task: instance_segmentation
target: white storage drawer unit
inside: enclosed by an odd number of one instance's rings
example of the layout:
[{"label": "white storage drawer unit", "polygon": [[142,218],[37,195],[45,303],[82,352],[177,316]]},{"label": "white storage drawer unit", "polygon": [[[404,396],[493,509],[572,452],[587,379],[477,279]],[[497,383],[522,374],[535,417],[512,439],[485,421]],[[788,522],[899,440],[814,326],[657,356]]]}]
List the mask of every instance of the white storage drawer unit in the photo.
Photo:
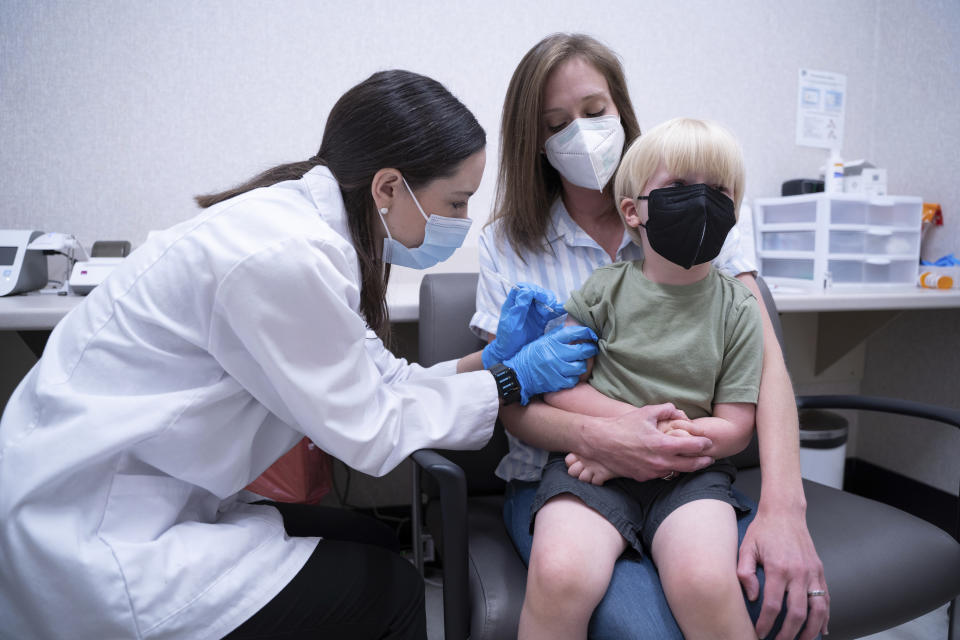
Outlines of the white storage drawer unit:
[{"label": "white storage drawer unit", "polygon": [[854,194],[817,193],[775,198],[761,198],[754,201],[756,245],[760,272],[769,283],[819,290],[826,287],[904,285],[915,285],[920,253],[922,198],[911,196],[884,196],[872,197]]}]

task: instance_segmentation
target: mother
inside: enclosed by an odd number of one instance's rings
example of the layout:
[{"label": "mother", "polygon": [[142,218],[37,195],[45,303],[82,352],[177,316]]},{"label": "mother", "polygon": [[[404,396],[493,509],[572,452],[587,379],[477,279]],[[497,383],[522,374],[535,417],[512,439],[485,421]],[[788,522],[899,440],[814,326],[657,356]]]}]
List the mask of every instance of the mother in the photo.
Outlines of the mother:
[{"label": "mother", "polygon": [[[499,310],[508,292],[504,281],[538,283],[563,300],[600,265],[641,258],[642,250],[626,235],[612,198],[612,178],[623,150],[640,132],[617,55],[585,34],[554,34],[537,43],[522,59],[512,78],[504,105],[497,201],[493,217],[480,240],[480,278],[471,329],[490,340],[496,333]],[[776,625],[782,625],[778,638],[812,638],[827,626],[829,598],[808,598],[807,591],[826,588],[821,564],[807,530],[798,451],[798,419],[790,380],[769,318],[764,311],[764,363],[757,417],[763,483],[760,504],[740,525],[740,552],[738,572],[759,637],[766,637]],[[525,407],[504,407],[500,415],[508,431],[510,450],[496,471],[508,484],[504,518],[519,553],[528,561],[532,542],[528,513],[548,451],[570,451],[601,462],[620,475],[642,480],[703,468],[711,459],[702,456],[704,438],[668,438],[655,429],[655,416],[663,407],[645,407],[615,423],[598,425],[585,417],[534,402]],[[594,613],[590,628],[591,638],[682,638],[663,595],[657,574],[649,560],[619,559],[607,595]],[[752,267],[739,249],[739,232],[733,230],[715,265],[740,279],[760,298]]]}]

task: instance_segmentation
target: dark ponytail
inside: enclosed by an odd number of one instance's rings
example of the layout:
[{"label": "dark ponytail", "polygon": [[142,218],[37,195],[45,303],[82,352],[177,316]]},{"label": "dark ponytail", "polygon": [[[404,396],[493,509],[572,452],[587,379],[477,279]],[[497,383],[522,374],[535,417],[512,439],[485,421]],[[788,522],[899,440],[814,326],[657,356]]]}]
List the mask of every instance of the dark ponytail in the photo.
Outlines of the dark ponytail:
[{"label": "dark ponytail", "polygon": [[319,152],[310,160],[277,166],[228,191],[195,198],[201,207],[207,207],[250,190],[301,177],[314,166],[326,165],[338,182],[345,205],[351,237],[358,257],[361,276],[361,310],[369,326],[387,342],[389,334],[389,320],[386,302],[386,281],[382,278],[380,251],[375,245],[375,224],[380,224],[371,192],[372,178],[379,169],[394,168],[401,172],[413,190],[435,179],[454,175],[462,161],[484,148],[486,140],[484,131],[470,111],[437,81],[402,69],[376,73],[344,94],[333,107],[328,117]]}]

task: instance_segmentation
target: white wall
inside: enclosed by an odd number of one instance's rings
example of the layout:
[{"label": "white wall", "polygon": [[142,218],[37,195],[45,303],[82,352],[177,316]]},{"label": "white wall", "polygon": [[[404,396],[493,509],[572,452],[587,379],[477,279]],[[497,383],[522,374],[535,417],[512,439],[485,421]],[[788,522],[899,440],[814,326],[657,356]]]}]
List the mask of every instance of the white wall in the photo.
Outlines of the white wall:
[{"label": "white wall", "polygon": [[[891,188],[901,192],[933,191],[945,204],[960,203],[960,192],[936,190],[942,185],[922,154],[947,143],[934,122],[912,135],[904,125],[916,123],[917,107],[885,99],[902,87],[937,91],[943,104],[955,103],[955,37],[960,15],[957,2],[875,3],[870,1],[736,2],[693,1],[680,3],[610,1],[601,13],[580,2],[333,2],[39,1],[13,0],[0,5],[0,188],[0,214],[6,227],[36,227],[73,232],[88,246],[96,238],[125,238],[139,244],[150,229],[166,227],[193,214],[192,195],[228,187],[273,164],[308,157],[318,148],[326,113],[342,92],[378,69],[404,67],[438,78],[474,110],[488,134],[492,153],[497,148],[500,110],[509,75],[525,51],[544,35],[559,30],[583,30],[603,40],[622,56],[642,128],[678,115],[710,116],[727,124],[741,136],[748,159],[748,197],[777,195],[783,179],[815,176],[825,153],[794,145],[796,73],[800,66],[847,73],[849,95],[844,156],[874,158],[889,169]],[[929,40],[943,49],[925,65],[921,84],[903,67],[887,82],[882,69],[902,52],[912,52]],[[491,206],[497,155],[491,153],[485,180],[473,204],[473,216],[484,221]]]},{"label": "white wall", "polygon": [[[826,153],[794,145],[797,69],[802,67],[846,73],[849,82],[844,157],[867,158],[888,169],[890,193],[917,195],[942,204],[948,224],[935,232],[924,252],[930,259],[960,248],[960,181],[955,176],[960,124],[955,105],[960,104],[960,4],[954,0],[806,0],[717,2],[705,0],[679,2],[611,0],[600,5],[573,1],[393,2],[62,0],[3,0],[0,9],[0,227],[68,231],[88,246],[96,239],[128,239],[139,245],[151,229],[166,227],[194,214],[192,196],[226,188],[274,164],[309,157],[318,147],[327,111],[342,92],[378,69],[403,67],[438,78],[471,108],[487,131],[490,148],[486,177],[470,208],[474,218],[483,223],[492,203],[502,99],[513,68],[532,44],[553,31],[587,31],[621,54],[642,128],[681,114],[713,118],[729,125],[741,138],[747,156],[747,197],[778,195],[782,180],[815,176]],[[868,343],[863,389],[957,405],[958,337],[955,313],[917,312],[903,317]],[[945,488],[956,487],[956,465],[947,463],[945,435],[905,460],[897,454],[906,435],[884,435],[883,443],[860,448],[867,456]],[[910,351],[910,341],[937,341],[938,349]],[[477,223],[467,244],[475,244]]]},{"label": "white wall", "polygon": [[[876,30],[879,45],[876,51],[876,114],[872,156],[883,166],[899,163],[890,187],[898,191],[915,193],[942,204],[947,225],[933,230],[924,250],[925,257],[932,259],[954,251],[960,258],[960,180],[955,176],[960,138],[960,39],[960,1],[915,3],[885,2],[878,4]],[[938,311],[914,311],[902,314],[868,340],[862,390],[866,394],[885,395],[937,403],[960,409],[960,309]],[[957,495],[960,478],[958,430],[932,423],[904,425],[903,420],[880,417],[869,423],[861,420],[857,456]]]}]

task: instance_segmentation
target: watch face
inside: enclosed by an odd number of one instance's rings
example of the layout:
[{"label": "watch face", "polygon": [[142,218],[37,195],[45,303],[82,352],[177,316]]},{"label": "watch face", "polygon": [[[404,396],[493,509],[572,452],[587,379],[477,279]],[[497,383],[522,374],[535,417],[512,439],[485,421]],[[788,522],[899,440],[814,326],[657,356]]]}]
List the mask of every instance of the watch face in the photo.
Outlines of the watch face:
[{"label": "watch face", "polygon": [[490,368],[497,384],[498,394],[503,400],[506,405],[515,401],[519,398],[520,392],[519,384],[514,371],[501,363],[499,363]]}]

